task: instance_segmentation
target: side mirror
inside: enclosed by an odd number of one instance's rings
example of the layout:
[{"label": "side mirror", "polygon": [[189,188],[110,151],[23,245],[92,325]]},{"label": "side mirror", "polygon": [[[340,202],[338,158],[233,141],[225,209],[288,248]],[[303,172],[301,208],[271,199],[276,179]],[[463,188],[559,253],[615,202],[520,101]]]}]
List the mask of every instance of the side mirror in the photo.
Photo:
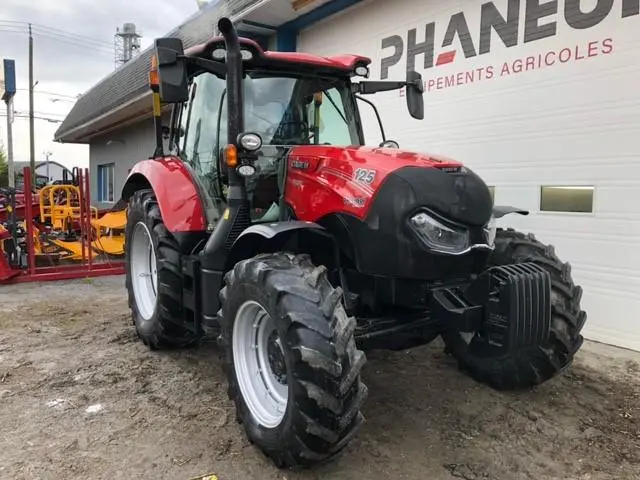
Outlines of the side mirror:
[{"label": "side mirror", "polygon": [[421,75],[417,72],[413,71],[407,71],[407,86],[406,91],[407,105],[410,115],[414,118],[420,120],[424,119],[424,100],[423,98],[424,86]]},{"label": "side mirror", "polygon": [[159,38],[155,40],[155,54],[157,59],[160,97],[163,102],[168,103],[181,103],[187,101],[189,96],[186,61],[184,58],[184,49],[181,38]]}]

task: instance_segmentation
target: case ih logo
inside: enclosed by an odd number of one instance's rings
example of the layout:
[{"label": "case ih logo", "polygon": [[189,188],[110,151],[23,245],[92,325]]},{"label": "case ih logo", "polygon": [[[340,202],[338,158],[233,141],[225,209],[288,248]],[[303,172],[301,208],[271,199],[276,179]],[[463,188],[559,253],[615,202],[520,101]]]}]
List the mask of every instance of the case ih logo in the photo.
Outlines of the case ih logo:
[{"label": "case ih logo", "polygon": [[[506,13],[497,8],[494,2],[488,2],[481,5],[479,38],[473,39],[464,12],[460,12],[451,16],[442,37],[442,26],[433,22],[425,26],[425,41],[417,42],[417,29],[412,29],[407,32],[406,45],[402,36],[394,35],[383,39],[381,45],[383,50],[392,49],[392,54],[381,58],[381,79],[388,79],[390,67],[398,64],[406,53],[406,70],[416,69],[416,58],[423,54],[425,69],[454,62],[459,52],[451,47],[455,38],[459,40],[464,57],[468,58],[489,53],[492,47],[491,37],[494,30],[506,48],[518,45],[522,30],[523,44],[557,35],[557,22],[564,21],[570,27],[577,30],[588,29],[599,24],[618,7],[622,18],[640,15],[640,0],[594,0],[583,1],[577,0],[565,0],[563,13],[560,8],[558,0],[525,0],[524,19],[520,14],[521,0],[506,0]],[[610,53],[612,46],[612,39],[601,41],[602,53]],[[440,39],[438,53],[436,58],[436,39]],[[550,66],[548,55],[545,63]],[[554,18],[547,18],[562,13]]]}]

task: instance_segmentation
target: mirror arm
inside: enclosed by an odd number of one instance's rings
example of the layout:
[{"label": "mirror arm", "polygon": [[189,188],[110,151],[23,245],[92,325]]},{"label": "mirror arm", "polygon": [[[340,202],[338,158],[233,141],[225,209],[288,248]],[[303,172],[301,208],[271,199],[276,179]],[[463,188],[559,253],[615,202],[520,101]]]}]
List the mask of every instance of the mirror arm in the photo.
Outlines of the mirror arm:
[{"label": "mirror arm", "polygon": [[407,85],[407,81],[363,81],[353,85],[357,86],[357,93],[362,94],[371,94],[384,91],[390,91],[399,89]]},{"label": "mirror arm", "polygon": [[224,78],[227,72],[227,68],[226,64],[221,63],[217,61],[205,59],[206,58],[188,56],[184,55],[184,56],[177,57],[186,60],[188,66],[194,65],[199,67],[209,72],[214,74],[219,77]]},{"label": "mirror arm", "polygon": [[380,127],[381,132],[383,141],[384,142],[386,141],[386,137],[383,124],[381,118],[377,109],[374,103],[358,95],[355,95],[355,98],[364,102],[370,105],[373,109]]}]

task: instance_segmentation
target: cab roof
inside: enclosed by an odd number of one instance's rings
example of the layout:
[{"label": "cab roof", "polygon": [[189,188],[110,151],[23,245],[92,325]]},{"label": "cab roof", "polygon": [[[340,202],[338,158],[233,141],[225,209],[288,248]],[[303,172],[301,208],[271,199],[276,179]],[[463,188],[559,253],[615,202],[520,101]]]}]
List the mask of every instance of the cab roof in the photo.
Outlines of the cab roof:
[{"label": "cab roof", "polygon": [[[354,76],[356,67],[368,67],[371,62],[370,58],[358,55],[344,54],[326,57],[300,52],[284,52],[263,50],[258,43],[250,39],[240,37],[239,41],[241,52],[246,55],[251,56],[242,62],[249,68],[266,68],[279,70],[296,71],[342,76]],[[188,48],[184,53],[188,56],[194,56],[223,62],[223,58],[218,58],[213,52],[225,49],[225,42],[223,37],[219,36],[211,39],[205,43]]]}]

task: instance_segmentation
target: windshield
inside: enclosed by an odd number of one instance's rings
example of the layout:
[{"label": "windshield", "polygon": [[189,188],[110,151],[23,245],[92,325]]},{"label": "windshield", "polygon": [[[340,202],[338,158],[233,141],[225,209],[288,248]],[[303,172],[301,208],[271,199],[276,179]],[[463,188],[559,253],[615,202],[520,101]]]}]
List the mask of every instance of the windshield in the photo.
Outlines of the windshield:
[{"label": "windshield", "polygon": [[245,110],[245,130],[259,132],[265,145],[285,145],[318,144],[345,146],[361,144],[350,93],[344,82],[337,79],[322,79],[315,77],[274,77],[256,73],[248,75],[244,82]]},{"label": "windshield", "polygon": [[[362,144],[351,93],[343,80],[332,78],[327,79],[315,77],[275,76],[271,73],[249,72],[244,79],[244,97],[245,131],[260,133],[264,145],[278,146],[316,144],[346,146]],[[188,135],[196,143],[206,142],[214,149],[227,143],[227,113],[225,81],[210,73],[203,73],[194,80],[196,91],[193,104],[198,106],[198,118],[191,118],[188,127],[198,129],[197,135]],[[198,144],[195,150],[202,151]]]},{"label": "windshield", "polygon": [[[279,159],[286,151],[282,147],[297,145],[321,145],[350,146],[363,145],[355,102],[348,85],[344,80],[332,78],[307,77],[259,72],[246,73],[243,84],[244,96],[245,132],[254,132],[261,135],[264,144],[260,157],[253,163],[259,172],[249,183],[277,178]],[[191,86],[190,98],[180,113],[177,146],[181,157],[192,169],[209,195],[207,209],[213,217],[223,211],[225,203],[225,173],[220,169],[221,153],[227,142],[227,126],[226,81],[210,73],[203,73],[194,78]]]}]

